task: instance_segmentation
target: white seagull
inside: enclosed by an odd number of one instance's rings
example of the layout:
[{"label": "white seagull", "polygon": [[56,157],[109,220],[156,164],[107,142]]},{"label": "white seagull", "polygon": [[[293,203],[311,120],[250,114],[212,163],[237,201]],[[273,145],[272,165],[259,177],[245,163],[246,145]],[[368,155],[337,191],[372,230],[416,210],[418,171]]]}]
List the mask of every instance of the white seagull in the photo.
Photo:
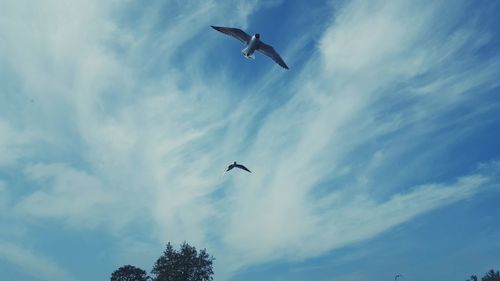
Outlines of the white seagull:
[{"label": "white seagull", "polygon": [[228,166],[226,171],[224,172],[227,172],[234,168],[239,168],[248,172],[252,173],[248,168],[243,165],[239,164],[236,163],[238,162],[235,162],[233,163]]},{"label": "white seagull", "polygon": [[247,46],[241,51],[244,56],[248,59],[255,59],[254,51],[258,51],[274,60],[278,64],[285,69],[289,69],[289,68],[284,61],[272,46],[266,44],[260,40],[260,35],[261,34],[257,33],[251,36],[242,30],[241,29],[215,26],[210,26],[214,29],[220,32],[233,37],[237,39]]}]

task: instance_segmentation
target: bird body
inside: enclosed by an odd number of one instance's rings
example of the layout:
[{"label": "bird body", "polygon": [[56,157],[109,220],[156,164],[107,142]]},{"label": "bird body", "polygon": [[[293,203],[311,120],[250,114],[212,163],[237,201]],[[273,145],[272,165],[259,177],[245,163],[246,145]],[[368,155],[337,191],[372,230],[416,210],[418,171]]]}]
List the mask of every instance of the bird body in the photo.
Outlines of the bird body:
[{"label": "bird body", "polygon": [[238,162],[234,162],[228,166],[226,170],[226,172],[227,172],[233,169],[234,168],[238,168],[246,171],[250,173],[252,172],[249,169],[243,165],[236,163]]},{"label": "bird body", "polygon": [[210,26],[214,29],[220,32],[230,36],[240,41],[247,46],[241,51],[244,56],[248,59],[255,59],[254,52],[258,51],[274,60],[277,64],[286,69],[289,69],[284,61],[279,54],[275,51],[273,47],[265,43],[260,40],[260,35],[261,34],[257,33],[251,36],[242,30],[241,29],[225,27],[215,26]]},{"label": "bird body", "polygon": [[255,34],[257,35],[253,35],[245,48],[241,51],[245,58],[250,59],[255,59],[255,57],[254,53],[258,48],[260,42],[259,37],[260,37],[259,34]]}]

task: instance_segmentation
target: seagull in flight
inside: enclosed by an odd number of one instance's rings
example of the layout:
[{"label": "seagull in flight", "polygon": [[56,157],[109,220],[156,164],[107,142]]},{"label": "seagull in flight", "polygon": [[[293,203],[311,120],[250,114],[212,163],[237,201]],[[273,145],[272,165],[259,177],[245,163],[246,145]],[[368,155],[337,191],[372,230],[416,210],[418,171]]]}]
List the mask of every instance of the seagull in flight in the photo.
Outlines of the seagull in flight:
[{"label": "seagull in flight", "polygon": [[265,43],[260,40],[260,35],[261,34],[257,33],[251,36],[241,29],[215,26],[211,26],[213,29],[237,39],[246,45],[244,49],[240,52],[248,59],[255,59],[254,51],[258,51],[265,55],[269,57],[282,67],[286,69],[290,69],[289,68],[279,54],[275,51],[273,47]]},{"label": "seagull in flight", "polygon": [[227,172],[234,168],[239,168],[246,171],[251,173],[251,172],[248,168],[243,165],[239,164],[236,163],[238,162],[235,162],[233,163],[228,166],[226,171],[224,172]]}]

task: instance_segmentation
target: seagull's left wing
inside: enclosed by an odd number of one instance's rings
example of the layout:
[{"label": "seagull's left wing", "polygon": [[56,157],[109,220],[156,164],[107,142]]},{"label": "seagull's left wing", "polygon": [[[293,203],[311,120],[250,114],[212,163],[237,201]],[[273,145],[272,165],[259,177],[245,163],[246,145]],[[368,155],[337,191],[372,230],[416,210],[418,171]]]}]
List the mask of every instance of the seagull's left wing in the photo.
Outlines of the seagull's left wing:
[{"label": "seagull's left wing", "polygon": [[275,61],[275,62],[281,66],[286,69],[289,69],[285,62],[284,61],[280,56],[274,49],[272,46],[266,44],[261,41],[260,40],[259,46],[257,50],[258,51],[269,57]]},{"label": "seagull's left wing", "polygon": [[237,167],[244,170],[249,172],[252,173],[248,168],[243,165],[239,164],[237,164],[236,167]]},{"label": "seagull's left wing", "polygon": [[234,28],[224,27],[214,26],[210,26],[214,29],[220,32],[233,37],[239,40],[243,43],[247,45],[251,38],[251,36],[247,34],[247,33],[240,29]]}]

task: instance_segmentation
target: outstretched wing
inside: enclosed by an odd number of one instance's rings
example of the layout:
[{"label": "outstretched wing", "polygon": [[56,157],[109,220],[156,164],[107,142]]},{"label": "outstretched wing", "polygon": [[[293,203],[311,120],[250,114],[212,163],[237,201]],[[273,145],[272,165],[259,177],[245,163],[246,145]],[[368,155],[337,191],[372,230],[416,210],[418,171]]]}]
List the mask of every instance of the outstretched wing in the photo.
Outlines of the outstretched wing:
[{"label": "outstretched wing", "polygon": [[250,172],[251,174],[251,172],[248,168],[243,165],[239,164],[238,164],[235,166],[246,171]]},{"label": "outstretched wing", "polygon": [[285,62],[284,61],[280,56],[274,49],[272,46],[266,44],[261,41],[260,42],[259,46],[257,50],[258,51],[274,60],[275,62],[281,66],[286,69],[289,69]]},{"label": "outstretched wing", "polygon": [[226,170],[226,172],[227,172],[234,168],[235,166],[232,164],[228,166]]},{"label": "outstretched wing", "polygon": [[233,37],[239,40],[243,43],[247,45],[251,38],[251,36],[242,30],[235,28],[224,27],[214,26],[210,26],[214,29],[220,32]]}]

